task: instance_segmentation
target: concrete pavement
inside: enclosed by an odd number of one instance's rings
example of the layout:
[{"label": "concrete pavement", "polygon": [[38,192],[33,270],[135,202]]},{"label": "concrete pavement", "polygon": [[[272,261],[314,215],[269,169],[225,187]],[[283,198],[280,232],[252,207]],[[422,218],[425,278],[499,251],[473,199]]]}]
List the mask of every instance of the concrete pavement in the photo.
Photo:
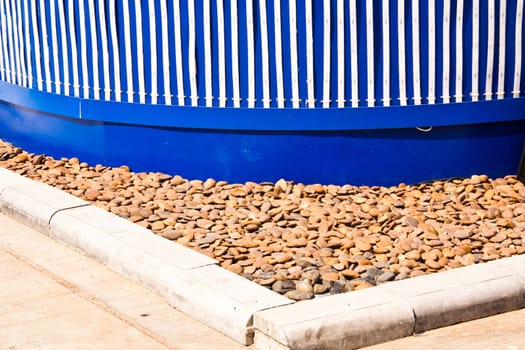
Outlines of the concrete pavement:
[{"label": "concrete pavement", "polygon": [[[163,298],[109,270],[100,264],[27,227],[0,213],[0,312],[0,349],[143,349],[254,349],[239,344],[169,306]],[[372,350],[403,349],[470,349],[474,348],[516,350],[525,349],[525,309],[429,331],[421,334],[366,348]]]},{"label": "concrete pavement", "polygon": [[217,349],[250,349],[211,329],[171,307],[164,299],[141,286],[109,270],[102,265],[19,223],[0,213],[0,336],[0,349],[7,349]]}]

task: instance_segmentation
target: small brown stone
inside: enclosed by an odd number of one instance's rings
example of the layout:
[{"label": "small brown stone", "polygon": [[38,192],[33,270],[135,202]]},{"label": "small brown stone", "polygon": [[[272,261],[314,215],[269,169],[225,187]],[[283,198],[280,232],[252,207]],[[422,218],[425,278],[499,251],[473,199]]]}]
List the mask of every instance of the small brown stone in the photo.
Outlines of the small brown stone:
[{"label": "small brown stone", "polygon": [[327,272],[321,274],[321,279],[327,281],[337,281],[339,278],[339,274],[335,272]]},{"label": "small brown stone", "polygon": [[167,230],[159,233],[161,236],[167,239],[172,240],[176,240],[184,235],[183,234],[183,233],[177,230]]}]

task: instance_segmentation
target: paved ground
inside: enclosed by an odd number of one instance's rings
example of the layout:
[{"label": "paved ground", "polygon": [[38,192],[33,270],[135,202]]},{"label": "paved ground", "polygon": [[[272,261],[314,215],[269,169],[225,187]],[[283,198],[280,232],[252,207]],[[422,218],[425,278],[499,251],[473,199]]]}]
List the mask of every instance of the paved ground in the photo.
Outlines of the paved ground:
[{"label": "paved ground", "polygon": [[366,350],[417,350],[421,349],[430,350],[443,350],[447,349],[462,350],[480,349],[489,350],[525,350],[525,308],[517,311],[506,313],[473,321],[434,330],[418,335],[366,348]]},{"label": "paved ground", "polygon": [[[108,270],[103,266],[20,224],[0,213],[0,332],[0,349],[220,349],[253,349],[238,344],[172,308],[160,297],[144,288]],[[441,329],[369,348],[374,350],[397,349],[490,349],[525,350],[525,309],[505,314]]]},{"label": "paved ground", "polygon": [[181,349],[251,349],[240,345],[169,306],[162,298],[142,287],[110,271],[103,266],[64,246],[0,214],[0,349]]}]

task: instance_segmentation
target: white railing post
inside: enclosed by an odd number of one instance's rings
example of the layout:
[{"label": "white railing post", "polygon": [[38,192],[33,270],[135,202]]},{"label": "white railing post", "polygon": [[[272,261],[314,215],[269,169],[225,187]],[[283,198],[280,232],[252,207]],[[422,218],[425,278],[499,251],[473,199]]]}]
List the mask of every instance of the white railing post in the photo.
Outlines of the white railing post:
[{"label": "white railing post", "polygon": [[[351,83],[351,101],[352,107],[359,107],[359,94],[358,87],[359,89],[358,66],[358,50],[357,39],[358,35],[357,28],[357,9],[356,0],[350,0],[350,47]],[[338,84],[340,90],[339,93],[338,103],[339,107],[344,107],[344,79]],[[338,14],[338,18],[343,15]],[[341,82],[343,85],[341,86]]]},{"label": "white railing post", "polygon": [[456,69],[455,92],[455,102],[463,102],[463,15],[464,7],[463,0],[457,0],[456,21]]},{"label": "white railing post", "polygon": [[224,12],[224,5],[223,0],[217,0],[217,15],[218,37],[218,63],[219,85],[219,96],[218,98],[220,107],[226,107],[227,98],[226,85],[226,65],[225,42],[225,32],[224,25],[225,27]]},{"label": "white railing post", "polygon": [[179,106],[185,106],[184,80],[184,70],[183,72],[184,62],[182,52],[181,33],[180,10],[180,4],[179,0],[173,0],[174,12],[174,31],[176,68],[177,88],[177,97]]},{"label": "white railing post", "polygon": [[322,102],[323,108],[329,108],[331,100],[330,101],[331,67],[331,11],[330,0],[324,0],[323,12],[324,14],[323,39],[323,98]]},{"label": "white railing post", "polygon": [[517,4],[516,15],[515,41],[515,59],[514,80],[513,89],[512,93],[514,98],[520,98],[520,93],[521,66],[522,54],[522,34],[523,14],[523,10],[524,0],[518,0]]},{"label": "white railing post", "polygon": [[70,88],[69,63],[69,58],[67,42],[67,30],[65,18],[67,17],[65,15],[64,2],[60,0],[58,2],[58,10],[60,26],[61,49],[61,53],[63,65],[63,78],[64,94],[69,97],[70,92]]},{"label": "white railing post", "polygon": [[89,17],[91,36],[91,54],[92,60],[91,64],[93,79],[93,85],[94,99],[99,100],[100,98],[100,92],[99,71],[98,62],[99,58],[98,47],[98,39],[95,12],[95,7],[94,0],[88,0],[88,5]]},{"label": "white railing post", "polygon": [[382,28],[383,48],[383,97],[382,95],[383,106],[390,106],[391,97],[390,96],[390,25],[389,4],[389,0],[382,0],[382,20],[383,24]]},{"label": "white railing post", "polygon": [[[18,38],[18,47],[19,57],[21,72],[21,85],[27,88],[27,80],[26,67],[25,58],[24,43],[24,39],[22,25],[22,20],[23,16],[21,10],[21,0],[16,1],[16,14],[15,18],[17,23],[15,27],[17,32]],[[15,6],[15,4],[12,5]]]},{"label": "white railing post", "polygon": [[488,0],[488,23],[487,54],[486,82],[485,85],[485,100],[492,100],[492,89],[493,71],[494,59],[495,37],[495,0]]},{"label": "white railing post", "polygon": [[151,99],[151,104],[157,104],[159,95],[158,90],[158,75],[157,52],[156,19],[155,0],[149,0],[148,6],[149,16],[149,26],[150,48],[150,67],[151,89],[150,93]]},{"label": "white railing post", "polygon": [[[337,0],[337,14],[336,18],[337,22],[337,78],[338,94],[337,103],[339,108],[345,107],[345,68],[346,64],[345,59],[345,31],[344,8],[344,0]],[[353,32],[353,28],[351,28],[351,33]]]},{"label": "white railing post", "polygon": [[254,34],[253,11],[253,0],[246,0],[246,23],[247,45],[247,58],[248,78],[248,96],[247,100],[249,108],[254,108],[256,100],[255,95],[255,43]]},{"label": "white railing post", "polygon": [[266,4],[266,0],[259,0],[259,12],[260,22],[261,40],[262,72],[263,94],[263,99],[262,99],[264,108],[269,108],[271,103],[270,94],[269,62],[268,31],[267,17]]},{"label": "white railing post", "polygon": [[307,106],[310,108],[315,108],[315,104],[314,75],[314,48],[313,25],[312,0],[306,0],[305,3],[306,30],[306,47],[307,69],[307,91],[308,95]]},{"label": "white railing post", "polygon": [[123,0],[123,6],[124,28],[124,40],[125,48],[126,66],[127,102],[132,103],[134,102],[134,92],[133,69],[133,58],[131,46],[131,32],[130,21],[129,4],[128,0]]},{"label": "white railing post", "polygon": [[413,74],[414,104],[419,106],[422,102],[421,89],[421,81],[420,58],[420,37],[419,26],[420,22],[419,17],[419,0],[412,0],[412,44]]},{"label": "white railing post", "polygon": [[399,95],[400,105],[404,106],[408,104],[408,101],[406,87],[406,64],[405,41],[405,11],[404,0],[398,0],[398,51],[399,55],[398,59],[399,65]]},{"label": "white railing post", "polygon": [[142,0],[135,0],[135,17],[137,48],[136,47],[137,61],[138,83],[138,87],[139,103],[146,103],[145,78],[144,55],[143,39],[142,16]]},{"label": "white railing post", "polygon": [[99,18],[100,24],[101,42],[103,63],[104,77],[104,99],[108,101],[111,99],[111,87],[110,78],[109,55],[109,51],[106,21],[105,7],[104,0],[99,0],[98,3]]},{"label": "white railing post", "polygon": [[52,51],[52,58],[53,62],[55,91],[57,94],[61,94],[60,66],[60,62],[58,49],[58,43],[56,21],[56,17],[55,0],[49,0],[50,12],[51,33]]},{"label": "white railing post", "polygon": [[203,0],[203,22],[204,44],[204,51],[205,73],[204,71],[205,79],[205,102],[207,107],[213,107],[213,75],[212,62],[211,39],[211,19],[210,0]]},{"label": "white railing post", "polygon": [[240,96],[239,63],[238,31],[238,17],[237,0],[231,0],[231,51],[232,73],[233,95],[232,100],[235,107],[239,108],[241,100]]},{"label": "white railing post", "polygon": [[471,95],[472,101],[479,101],[479,54],[480,38],[479,40],[480,21],[479,0],[473,0],[472,11],[472,76],[472,82]]},{"label": "white railing post", "polygon": [[[32,22],[34,45],[36,71],[37,75],[37,80],[38,90],[43,91],[43,81],[41,64],[40,45],[39,35],[38,28],[36,12],[36,0],[31,0],[32,8]],[[4,40],[4,45],[6,44]]]},{"label": "white railing post", "polygon": [[450,103],[450,5],[450,0],[444,0],[443,19],[443,38],[442,42],[443,48],[443,71],[442,82],[443,86],[442,90],[442,95],[443,103]]},{"label": "white railing post", "polygon": [[285,108],[284,85],[283,65],[282,58],[282,26],[281,9],[281,5],[280,0],[274,0],[274,16],[275,56],[276,65],[275,68],[276,72],[277,94],[277,99],[278,108]]},{"label": "white railing post", "polygon": [[[4,54],[3,47],[4,39],[1,33],[0,34],[0,78],[3,82],[5,80],[5,76],[4,59]],[[3,6],[1,0],[0,1],[0,14],[3,10],[2,9],[2,7]],[[0,23],[3,23],[1,13],[0,15]]]},{"label": "white railing post", "polygon": [[118,36],[117,32],[116,19],[117,16],[116,11],[116,0],[111,0],[109,8],[110,24],[111,39],[112,43],[113,63],[114,87],[115,101],[121,102],[121,96],[122,92],[121,88],[120,67],[120,54]]},{"label": "white railing post", "polygon": [[50,69],[50,59],[48,43],[46,12],[45,11],[45,4],[44,0],[40,0],[40,22],[42,34],[42,45],[44,56],[44,62],[46,89],[47,92],[52,92],[52,83]]},{"label": "white railing post", "polygon": [[162,38],[162,60],[163,72],[164,98],[166,106],[172,104],[171,98],[172,98],[171,92],[170,71],[169,39],[168,32],[168,16],[167,5],[166,0],[160,0],[160,7]]},{"label": "white railing post", "polygon": [[499,48],[498,71],[498,88],[496,93],[497,99],[503,99],[505,94],[505,69],[506,47],[506,0],[500,0],[499,23]]},{"label": "white railing post", "polygon": [[373,107],[375,104],[375,95],[374,90],[375,86],[374,65],[375,61],[374,50],[374,26],[373,1],[369,0],[366,3],[366,25],[367,31],[366,35],[367,41],[367,71],[368,89],[367,103],[368,107]]},{"label": "white railing post", "polygon": [[297,36],[297,29],[296,6],[296,0],[289,0],[289,14],[290,36],[290,49],[291,71],[292,97],[291,101],[292,101],[293,108],[300,108],[299,80],[298,82],[298,59]]}]

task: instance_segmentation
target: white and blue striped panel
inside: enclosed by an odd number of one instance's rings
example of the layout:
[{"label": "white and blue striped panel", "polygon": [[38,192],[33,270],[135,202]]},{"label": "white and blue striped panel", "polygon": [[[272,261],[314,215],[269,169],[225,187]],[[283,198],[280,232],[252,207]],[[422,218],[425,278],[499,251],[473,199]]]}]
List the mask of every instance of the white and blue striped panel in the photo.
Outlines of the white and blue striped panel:
[{"label": "white and blue striped panel", "polygon": [[383,1],[363,0],[147,0],[0,0],[0,79],[6,82],[53,93],[109,101],[188,106],[248,108],[343,108],[464,102],[523,97],[525,84],[523,45],[524,29],[523,18],[524,0],[411,0]]}]

